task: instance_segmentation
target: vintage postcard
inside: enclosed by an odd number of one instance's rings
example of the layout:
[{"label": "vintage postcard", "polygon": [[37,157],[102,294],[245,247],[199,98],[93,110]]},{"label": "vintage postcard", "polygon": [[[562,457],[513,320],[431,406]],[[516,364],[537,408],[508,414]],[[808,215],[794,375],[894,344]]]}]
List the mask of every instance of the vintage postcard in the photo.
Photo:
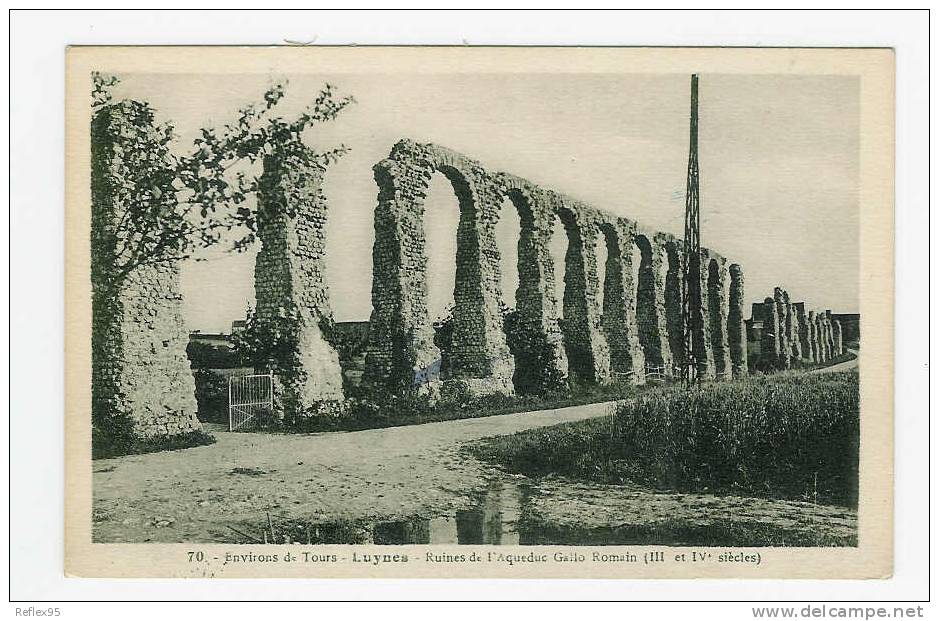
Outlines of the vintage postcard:
[{"label": "vintage postcard", "polygon": [[67,51],[66,574],[97,577],[542,578],[885,578],[893,568],[893,368],[894,56],[885,49],[340,47],[73,47]]}]

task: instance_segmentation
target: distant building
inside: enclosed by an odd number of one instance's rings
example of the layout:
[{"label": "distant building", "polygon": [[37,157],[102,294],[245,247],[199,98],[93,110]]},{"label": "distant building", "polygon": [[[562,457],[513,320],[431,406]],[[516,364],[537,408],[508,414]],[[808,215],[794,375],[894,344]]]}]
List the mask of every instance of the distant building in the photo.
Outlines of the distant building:
[{"label": "distant building", "polygon": [[200,331],[190,332],[189,339],[190,343],[197,342],[216,347],[230,347],[231,343],[231,336],[223,333],[203,333]]}]

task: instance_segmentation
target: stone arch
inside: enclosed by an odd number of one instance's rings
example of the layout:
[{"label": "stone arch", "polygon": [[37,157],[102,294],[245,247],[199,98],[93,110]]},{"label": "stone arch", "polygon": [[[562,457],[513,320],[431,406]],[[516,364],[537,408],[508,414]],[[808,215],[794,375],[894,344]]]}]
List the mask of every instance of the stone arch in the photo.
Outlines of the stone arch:
[{"label": "stone arch", "polygon": [[[519,227],[517,245],[517,260],[518,282],[515,294],[515,302],[516,308],[523,305],[528,305],[536,308],[540,307],[542,300],[536,295],[541,279],[538,261],[535,239],[536,232],[531,195],[519,188],[514,187],[506,190],[503,195],[505,199],[509,201],[518,215],[519,221]],[[500,221],[506,207],[502,205],[499,216]]]},{"label": "stone arch", "polygon": [[[530,204],[524,194],[517,190],[510,190],[504,194],[497,211],[497,216],[494,226],[497,249],[499,253],[500,277],[500,300],[504,305],[503,312],[506,308],[513,309],[517,307],[518,290],[522,287],[521,269],[523,263],[519,253],[526,244],[522,238],[525,233],[529,238],[533,233],[533,221]],[[514,256],[514,261],[508,260]]]},{"label": "stone arch", "polygon": [[504,329],[509,347],[516,361],[513,382],[516,390],[523,393],[536,393],[565,386],[568,378],[568,363],[559,318],[559,305],[554,298],[554,269],[549,247],[554,219],[554,208],[547,193],[522,179],[501,172],[497,177],[500,187],[500,198],[511,202],[519,216],[519,232],[517,256],[518,284],[515,297],[515,311],[505,317]]},{"label": "stone arch", "polygon": [[604,289],[602,305],[602,324],[605,336],[609,346],[611,373],[628,375],[631,382],[644,383],[644,358],[639,344],[635,318],[635,300],[632,294],[633,284],[630,248],[624,245],[624,239],[628,244],[632,234],[628,221],[614,222],[606,221],[599,225],[601,238],[606,247],[606,270],[602,285]]},{"label": "stone arch", "polygon": [[593,241],[599,230],[589,211],[581,208],[562,197],[555,195],[555,214],[563,225],[568,241],[565,262],[562,330],[570,371],[578,380],[589,383],[606,383],[609,379],[609,350],[600,325],[600,310],[597,305],[597,293],[596,259]]},{"label": "stone arch", "polygon": [[[456,247],[452,323],[452,340],[449,351],[440,351],[440,360],[448,359],[443,368],[447,371],[441,378],[477,377],[486,373],[485,353],[488,335],[484,323],[473,320],[483,314],[482,273],[480,266],[478,232],[476,227],[478,200],[470,183],[462,171],[449,164],[437,163],[435,169],[449,181],[459,204],[459,221],[456,233]],[[428,277],[425,272],[425,290]],[[425,261],[428,259],[425,246]]]},{"label": "stone arch", "polygon": [[[477,163],[446,149],[405,140],[396,144],[388,158],[375,166],[375,179],[379,189],[375,218],[374,266],[369,350],[366,361],[366,376],[370,381],[401,389],[438,392],[441,380],[453,380],[448,386],[459,393],[511,392],[512,360],[505,342],[499,310],[499,277],[498,252],[491,228],[497,218],[498,194],[489,175]],[[435,343],[426,303],[427,289],[427,260],[424,224],[424,203],[431,178],[437,171],[443,174],[452,186],[461,211],[457,234],[454,306],[447,378],[440,375],[441,354]]]}]

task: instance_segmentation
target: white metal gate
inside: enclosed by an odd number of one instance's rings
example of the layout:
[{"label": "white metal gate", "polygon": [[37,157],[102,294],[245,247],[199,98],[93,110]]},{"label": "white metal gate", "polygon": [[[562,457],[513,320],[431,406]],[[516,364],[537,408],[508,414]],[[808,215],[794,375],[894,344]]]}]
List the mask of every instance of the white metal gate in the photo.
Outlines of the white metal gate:
[{"label": "white metal gate", "polygon": [[229,378],[229,431],[233,431],[243,427],[252,421],[257,419],[260,413],[266,409],[270,414],[273,410],[273,375],[270,373],[244,376],[233,376]]}]

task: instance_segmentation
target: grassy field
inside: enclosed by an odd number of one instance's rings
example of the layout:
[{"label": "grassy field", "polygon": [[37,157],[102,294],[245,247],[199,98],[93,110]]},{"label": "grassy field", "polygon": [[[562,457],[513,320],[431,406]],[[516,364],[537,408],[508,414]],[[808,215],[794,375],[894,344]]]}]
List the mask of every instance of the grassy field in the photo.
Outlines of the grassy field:
[{"label": "grassy field", "polygon": [[467,448],[476,456],[515,473],[538,477],[550,474],[604,484],[632,483],[662,490],[801,500],[856,508],[859,429],[859,397],[857,372],[820,374],[782,374],[724,383],[715,383],[689,389],[673,385],[644,392],[618,406],[613,417],[550,427],[484,440]]}]

